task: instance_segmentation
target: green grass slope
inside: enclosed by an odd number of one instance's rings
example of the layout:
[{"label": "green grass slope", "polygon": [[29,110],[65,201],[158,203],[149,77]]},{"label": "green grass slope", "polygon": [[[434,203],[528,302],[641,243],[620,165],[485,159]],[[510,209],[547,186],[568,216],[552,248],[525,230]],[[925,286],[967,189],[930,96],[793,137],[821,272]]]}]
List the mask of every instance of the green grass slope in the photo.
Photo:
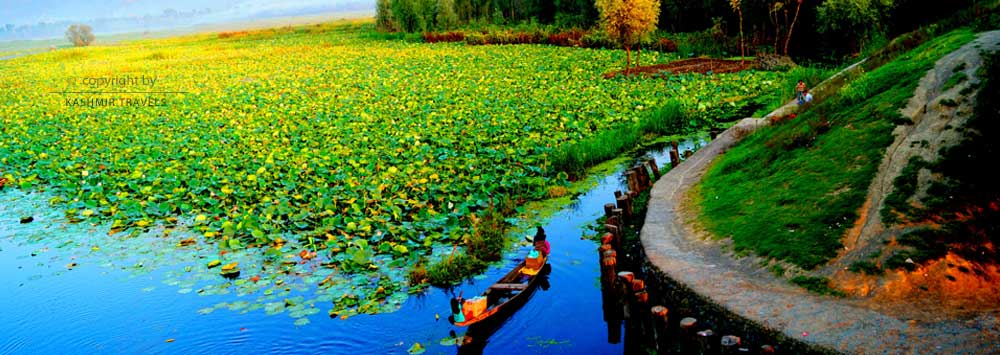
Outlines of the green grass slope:
[{"label": "green grass slope", "polygon": [[893,141],[892,130],[896,125],[908,123],[898,111],[913,94],[920,78],[943,56],[957,49],[975,37],[969,29],[959,29],[940,36],[863,75],[844,87],[834,96],[803,112],[790,121],[750,136],[721,157],[706,174],[696,193],[697,203],[702,209],[700,220],[715,236],[733,239],[737,252],[751,251],[759,255],[785,261],[806,269],[812,269],[830,260],[842,246],[841,237],[857,218],[857,214],[866,197],[868,187],[876,172],[886,148]]}]

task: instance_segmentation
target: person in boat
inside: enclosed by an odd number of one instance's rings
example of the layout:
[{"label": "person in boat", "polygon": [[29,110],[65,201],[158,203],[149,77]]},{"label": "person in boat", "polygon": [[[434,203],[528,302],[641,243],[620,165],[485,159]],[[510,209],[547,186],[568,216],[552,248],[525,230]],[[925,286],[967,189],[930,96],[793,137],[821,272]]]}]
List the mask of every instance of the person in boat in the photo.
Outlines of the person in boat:
[{"label": "person in boat", "polygon": [[465,322],[465,318],[463,310],[463,305],[464,301],[461,294],[451,299],[451,305],[452,315],[454,323],[460,323]]},{"label": "person in boat", "polygon": [[550,252],[550,244],[546,239],[546,235],[542,227],[539,226],[533,239],[534,245],[535,250],[538,250],[540,254],[544,257],[548,256]]}]

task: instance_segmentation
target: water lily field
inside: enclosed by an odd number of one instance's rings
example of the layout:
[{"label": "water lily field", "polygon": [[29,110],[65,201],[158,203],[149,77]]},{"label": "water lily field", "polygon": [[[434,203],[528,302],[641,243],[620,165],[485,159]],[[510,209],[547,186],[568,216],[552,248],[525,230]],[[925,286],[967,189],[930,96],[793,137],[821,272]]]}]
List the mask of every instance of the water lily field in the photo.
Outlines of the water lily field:
[{"label": "water lily field", "polygon": [[[34,200],[15,212],[37,221],[2,227],[17,241],[89,250],[110,267],[154,271],[159,264],[180,265],[157,275],[184,297],[234,292],[258,300],[191,310],[205,315],[222,308],[243,312],[288,313],[300,327],[308,323],[307,316],[321,312],[336,317],[392,312],[419,290],[407,286],[403,271],[418,260],[442,258],[471,231],[475,215],[499,199],[528,200],[543,198],[550,187],[568,185],[567,176],[551,169],[548,156],[559,147],[639,120],[673,99],[694,115],[707,115],[725,105],[775,89],[783,73],[752,71],[716,75],[687,74],[662,78],[603,78],[601,74],[621,68],[624,51],[526,45],[474,46],[383,40],[371,35],[369,23],[315,25],[243,32],[212,33],[45,52],[0,61],[0,174],[7,200]],[[31,240],[16,240],[18,228],[56,220],[69,222],[68,227],[100,232],[101,237],[76,241],[55,230]],[[539,222],[522,206],[506,222],[525,229]],[[675,54],[643,53],[643,61],[650,64],[678,59]],[[73,272],[72,261],[60,259],[57,268]]]}]

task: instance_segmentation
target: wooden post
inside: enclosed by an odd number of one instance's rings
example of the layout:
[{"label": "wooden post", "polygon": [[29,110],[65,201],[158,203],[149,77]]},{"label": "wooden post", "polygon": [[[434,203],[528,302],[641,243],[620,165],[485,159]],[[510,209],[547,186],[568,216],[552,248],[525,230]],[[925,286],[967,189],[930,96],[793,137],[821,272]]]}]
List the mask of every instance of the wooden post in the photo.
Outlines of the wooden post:
[{"label": "wooden post", "polygon": [[636,173],[633,169],[628,169],[630,170],[625,171],[625,175],[629,194],[633,195],[638,192],[639,187],[638,186],[637,178]]},{"label": "wooden post", "polygon": [[698,340],[699,349],[701,354],[713,354],[715,346],[714,347],[715,341],[714,342],[715,334],[711,329],[708,329],[697,332],[696,336]]},{"label": "wooden post", "polygon": [[[615,269],[617,265],[616,258],[615,256],[606,256],[602,258],[601,262],[602,280],[609,283],[613,284],[616,273]],[[614,253],[611,249],[609,252]]]},{"label": "wooden post", "polygon": [[611,233],[606,233],[601,237],[602,249],[606,243],[607,246],[608,244],[608,248],[613,249],[614,235]]},{"label": "wooden post", "polygon": [[646,189],[650,189],[652,186],[654,181],[655,181],[646,163],[644,162],[639,165],[639,169],[642,171],[644,180],[645,180]]},{"label": "wooden post", "polygon": [[620,217],[614,213],[615,209],[612,209],[611,215],[605,220],[605,224],[608,225],[612,225],[617,227],[620,226]]},{"label": "wooden post", "polygon": [[619,227],[615,225],[605,224],[605,228],[609,231],[607,232],[613,236],[611,244],[615,249],[621,248],[621,231]]},{"label": "wooden post", "polygon": [[648,171],[645,166],[640,164],[633,168],[635,172],[636,171],[639,190],[638,188],[639,192],[647,190],[649,188],[651,179],[650,180]]},{"label": "wooden post", "polygon": [[697,344],[696,335],[697,320],[695,318],[687,317],[681,320],[679,324],[681,335],[681,339],[680,343],[681,347],[681,353],[688,354],[696,353],[698,348]]},{"label": "wooden post", "polygon": [[624,220],[623,216],[624,212],[623,210],[619,208],[615,208],[612,212],[614,214],[615,218],[616,224],[619,228],[621,231],[624,227]]},{"label": "wooden post", "polygon": [[671,167],[674,168],[679,164],[680,160],[679,154],[677,150],[675,149],[670,151],[669,155],[670,159]]},{"label": "wooden post", "polygon": [[612,212],[615,207],[615,204],[611,203],[608,203],[604,205],[604,209],[606,218],[611,218],[612,216]]},{"label": "wooden post", "polygon": [[656,348],[658,353],[666,352],[669,344],[668,327],[668,309],[661,305],[651,307],[651,312],[654,322],[654,336],[656,343]]},{"label": "wooden post", "polygon": [[636,278],[635,279],[633,275],[633,278],[631,282],[631,290],[634,292],[644,291],[645,287],[644,280]]},{"label": "wooden post", "polygon": [[608,250],[613,250],[612,245],[609,243],[602,243],[600,247],[599,245],[598,252],[598,259],[599,263],[603,258],[604,256],[604,252]]},{"label": "wooden post", "polygon": [[687,335],[694,335],[697,323],[697,319],[690,317],[685,317],[680,321],[679,325],[682,332]]},{"label": "wooden post", "polygon": [[738,354],[741,341],[739,337],[732,335],[726,335],[721,338],[721,350],[722,354]]},{"label": "wooden post", "polygon": [[624,195],[617,198],[617,204],[618,208],[622,210],[624,218],[632,218],[632,212],[631,199],[629,195]]},{"label": "wooden post", "polygon": [[622,271],[617,273],[617,276],[620,281],[625,285],[631,285],[631,284],[634,279],[634,273],[633,273],[629,271]]},{"label": "wooden post", "polygon": [[608,330],[608,342],[611,344],[618,344],[621,342],[622,332],[622,308],[620,302],[620,298],[613,288],[604,288],[602,291],[602,304],[604,319],[606,321]]},{"label": "wooden post", "polygon": [[686,159],[693,155],[694,152],[691,150],[685,150],[683,154],[684,159]]},{"label": "wooden post", "polygon": [[615,198],[621,197],[623,194],[624,193],[620,190],[616,190],[614,193]]},{"label": "wooden post", "polygon": [[627,271],[622,271],[617,274],[619,287],[619,294],[622,298],[622,309],[623,319],[627,320],[631,318],[630,305],[630,299],[632,298],[630,290],[632,281],[634,280],[634,273]]},{"label": "wooden post", "polygon": [[659,169],[657,164],[655,158],[651,158],[646,162],[648,163],[653,174],[653,176],[654,182],[660,178],[661,177]]},{"label": "wooden post", "polygon": [[644,189],[642,181],[642,177],[641,172],[636,168],[638,167],[633,166],[625,171],[628,176],[630,173],[633,178],[634,182],[634,188],[630,188],[630,193],[633,193],[633,197]]},{"label": "wooden post", "polygon": [[723,132],[723,131],[721,127],[711,127],[710,130],[710,138],[711,140],[715,140],[717,136]]}]

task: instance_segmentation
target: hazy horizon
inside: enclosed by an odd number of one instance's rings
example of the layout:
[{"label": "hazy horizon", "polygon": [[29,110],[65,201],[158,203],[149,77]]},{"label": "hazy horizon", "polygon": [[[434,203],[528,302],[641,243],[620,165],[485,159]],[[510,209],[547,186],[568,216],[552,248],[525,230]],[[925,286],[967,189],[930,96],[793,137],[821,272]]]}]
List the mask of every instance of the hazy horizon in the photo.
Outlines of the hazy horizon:
[{"label": "hazy horizon", "polygon": [[374,0],[294,0],[288,1],[274,0],[180,0],[166,1],[144,0],[0,0],[0,41],[43,39],[61,37],[66,25],[73,23],[84,23],[92,26],[97,35],[130,32],[154,31],[202,25],[259,19],[317,14],[336,11],[353,11],[374,9]]}]

